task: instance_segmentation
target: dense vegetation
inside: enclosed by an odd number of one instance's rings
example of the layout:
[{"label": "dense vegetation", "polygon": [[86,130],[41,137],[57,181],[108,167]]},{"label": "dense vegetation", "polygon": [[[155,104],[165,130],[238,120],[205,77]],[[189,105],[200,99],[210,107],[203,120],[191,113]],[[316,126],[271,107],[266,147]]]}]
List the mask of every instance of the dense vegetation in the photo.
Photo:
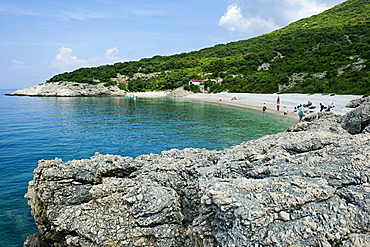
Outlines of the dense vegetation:
[{"label": "dense vegetation", "polygon": [[[167,90],[185,86],[195,91],[200,89],[196,86],[187,86],[189,80],[194,79],[204,80],[204,87],[211,92],[219,92],[223,91],[238,92],[271,93],[276,92],[327,93],[350,94],[370,94],[370,2],[366,0],[348,0],[343,3],[318,15],[300,20],[281,29],[252,39],[218,45],[197,51],[169,56],[157,56],[134,61],[114,64],[91,68],[82,68],[54,76],[47,82],[70,81],[85,83],[94,83],[103,82],[107,85],[118,84],[121,88],[132,91]],[[119,73],[122,80],[112,81],[111,78],[116,78]]]}]

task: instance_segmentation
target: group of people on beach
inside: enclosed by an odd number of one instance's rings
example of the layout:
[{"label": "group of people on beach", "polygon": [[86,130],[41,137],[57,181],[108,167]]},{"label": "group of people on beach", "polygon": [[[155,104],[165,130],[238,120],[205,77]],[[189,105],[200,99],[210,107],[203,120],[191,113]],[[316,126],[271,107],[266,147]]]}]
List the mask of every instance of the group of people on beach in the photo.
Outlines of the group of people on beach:
[{"label": "group of people on beach", "polygon": [[[309,101],[305,104],[299,104],[296,108],[295,106],[293,112],[297,112],[299,118],[299,122],[302,121],[303,117],[310,113],[311,113],[315,112],[312,110],[316,108],[311,101]],[[330,111],[331,108],[335,107],[334,103],[331,103],[333,104],[329,106],[325,106],[321,103],[319,104],[320,110],[320,112],[325,111]],[[281,97],[277,96],[276,107],[277,111],[280,111],[280,98]],[[267,110],[267,107],[265,102],[264,105],[262,107],[262,111],[264,114]],[[288,111],[284,111],[284,115],[287,115]],[[308,110],[305,109],[308,108]]]},{"label": "group of people on beach", "polygon": [[[316,108],[316,106],[313,106],[312,102],[308,101],[308,103],[303,105],[300,105],[296,108],[295,106],[295,111],[299,112],[298,113],[299,119],[300,122],[306,114],[313,113],[314,111],[312,110]],[[335,107],[335,106],[333,102],[330,106],[324,106],[324,104],[320,103],[319,102],[320,112],[324,111],[329,113],[330,109]],[[308,110],[304,109],[306,108],[310,109]]]}]

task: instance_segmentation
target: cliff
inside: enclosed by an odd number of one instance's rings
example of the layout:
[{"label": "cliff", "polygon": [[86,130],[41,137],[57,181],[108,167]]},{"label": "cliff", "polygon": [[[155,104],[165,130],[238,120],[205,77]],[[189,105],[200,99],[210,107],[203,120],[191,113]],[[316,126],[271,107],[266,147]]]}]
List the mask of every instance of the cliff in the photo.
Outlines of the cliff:
[{"label": "cliff", "polygon": [[120,96],[125,95],[125,91],[121,90],[117,86],[113,86],[105,87],[102,83],[94,85],[92,84],[88,84],[72,82],[53,82],[49,83],[46,83],[33,86],[29,88],[21,89],[7,95],[14,96],[42,96],[65,97],[88,96]]},{"label": "cliff", "polygon": [[50,160],[40,160],[26,194],[27,199],[40,232],[27,238],[26,246],[231,246],[370,246],[370,101],[361,101],[355,109],[343,116],[327,113],[314,114],[285,132],[251,141],[220,151],[197,149],[172,150],[163,152],[159,155],[143,155],[136,158],[97,154],[89,159],[64,162],[60,159]]}]

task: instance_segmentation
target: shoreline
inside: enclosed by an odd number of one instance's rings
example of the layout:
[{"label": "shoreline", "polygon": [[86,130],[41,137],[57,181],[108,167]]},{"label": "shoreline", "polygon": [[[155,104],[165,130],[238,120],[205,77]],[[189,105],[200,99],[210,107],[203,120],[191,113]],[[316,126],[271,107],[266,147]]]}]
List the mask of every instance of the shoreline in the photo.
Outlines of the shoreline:
[{"label": "shoreline", "polygon": [[[73,84],[65,82],[63,85],[53,83],[37,85],[30,88],[18,90],[12,93],[5,95],[16,96],[64,97],[91,96],[129,96],[146,97],[150,98],[171,96],[216,103],[227,104],[240,107],[244,107],[263,111],[262,107],[265,102],[267,108],[266,112],[280,115],[284,115],[298,119],[297,111],[294,111],[294,107],[298,108],[301,105],[307,104],[309,100],[315,108],[313,109],[305,108],[305,115],[320,112],[320,103],[327,107],[332,105],[336,106],[329,110],[337,115],[343,115],[352,109],[344,107],[352,100],[359,99],[363,95],[307,94],[300,94],[296,93],[284,94],[273,93],[273,94],[237,93],[230,93],[226,92],[216,93],[193,93],[183,90],[174,94],[175,89],[173,92],[164,91],[133,92],[127,93],[115,87],[107,88],[100,86],[95,88],[95,91],[90,88],[82,88]],[[277,109],[277,97],[280,97],[280,107],[279,112]]]},{"label": "shoreline", "polygon": [[[305,108],[307,111],[306,115],[312,114],[320,111],[319,103],[321,103],[325,106],[335,105],[330,111],[336,114],[343,115],[353,109],[344,107],[352,100],[357,99],[362,97],[362,95],[332,95],[334,96],[319,94],[275,94],[263,94],[241,93],[218,93],[216,94],[193,94],[183,97],[185,98],[198,100],[217,103],[226,104],[260,110],[262,111],[262,107],[265,102],[267,108],[266,112],[283,115],[286,110],[288,117],[298,118],[297,112],[294,112],[294,107],[296,107],[300,104],[307,104],[308,101],[311,101],[315,109],[311,109]],[[280,110],[278,111],[276,107],[277,105],[277,97],[280,96]]]},{"label": "shoreline", "polygon": [[130,96],[145,97],[149,98],[162,97],[166,97],[168,93],[169,92],[161,91],[151,91],[147,92],[136,92],[132,93],[130,92],[125,95],[126,96]]},{"label": "shoreline", "polygon": [[[243,93],[231,93],[223,92],[221,93],[211,94],[203,93],[194,93],[182,97],[189,99],[229,105],[248,108],[262,111],[262,107],[265,102],[267,108],[266,112],[275,114],[282,115],[286,112],[288,117],[298,119],[297,111],[295,113],[294,108],[301,104],[307,104],[309,100],[316,108],[314,109],[305,108],[306,111],[305,116],[315,113],[320,112],[319,104],[321,103],[325,106],[331,106],[332,104],[336,107],[331,108],[329,111],[339,115],[343,115],[353,109],[345,107],[351,100],[362,98],[362,95],[337,95],[315,94],[301,94],[297,93],[283,94],[265,94]],[[156,92],[147,92],[129,93],[129,95],[134,95],[140,97],[166,97],[169,92],[154,91]],[[280,96],[280,110],[278,111],[276,107],[277,105],[277,97]]]},{"label": "shoreline", "polygon": [[[246,108],[263,111],[262,110],[263,103],[256,104],[249,104],[245,103],[240,100],[232,100],[220,98],[219,100],[215,100],[207,98],[206,96],[205,98],[194,96],[196,95],[189,95],[184,97],[195,100],[199,100],[202,101],[215,103],[229,105]],[[274,114],[283,115],[285,111],[281,111],[273,110],[271,108],[267,107],[266,113],[270,113]],[[297,118],[297,114],[292,112],[287,112],[287,117],[296,118]]]}]

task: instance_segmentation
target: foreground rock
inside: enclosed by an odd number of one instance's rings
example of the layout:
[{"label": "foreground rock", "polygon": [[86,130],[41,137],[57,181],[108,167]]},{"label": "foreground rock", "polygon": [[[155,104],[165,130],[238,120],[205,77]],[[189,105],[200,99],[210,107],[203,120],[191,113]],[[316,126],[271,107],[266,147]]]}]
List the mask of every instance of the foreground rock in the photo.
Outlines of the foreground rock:
[{"label": "foreground rock", "polygon": [[71,82],[52,82],[33,86],[29,88],[21,89],[7,95],[14,96],[42,96],[65,97],[90,96],[125,96],[125,91],[120,89],[116,86],[105,87],[103,83],[101,83],[96,85],[79,83]]},{"label": "foreground rock", "polygon": [[346,107],[351,108],[355,108],[361,105],[370,105],[370,97],[362,97],[364,98],[354,99],[356,100],[351,100],[346,106]]},{"label": "foreground rock", "polygon": [[[40,161],[34,172],[34,178],[30,183],[26,197],[40,232],[28,238],[24,246],[243,246],[370,246],[370,135],[363,126],[361,133],[351,134],[346,128],[347,116],[341,117],[332,113],[320,113],[312,115],[304,121],[292,127],[286,132],[250,141],[222,151],[212,151],[200,149],[192,149],[164,151],[161,155],[145,155],[135,158],[98,154],[87,160],[75,160],[64,163],[61,159]],[[358,113],[363,116],[367,112]]]}]

